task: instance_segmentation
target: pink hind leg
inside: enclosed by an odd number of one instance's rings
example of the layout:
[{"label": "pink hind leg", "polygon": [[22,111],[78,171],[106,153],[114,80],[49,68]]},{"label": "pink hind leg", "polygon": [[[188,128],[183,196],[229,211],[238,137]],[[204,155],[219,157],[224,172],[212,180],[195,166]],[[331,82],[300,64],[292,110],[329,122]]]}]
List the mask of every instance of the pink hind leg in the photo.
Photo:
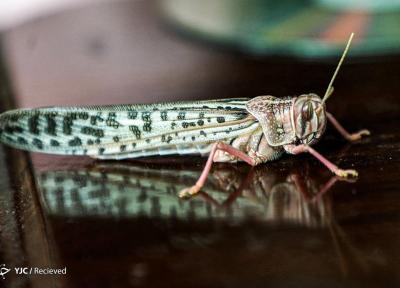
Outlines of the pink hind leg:
[{"label": "pink hind leg", "polygon": [[214,144],[212,148],[205,166],[198,180],[194,186],[184,189],[179,193],[179,197],[183,198],[184,197],[188,197],[198,193],[202,187],[203,187],[211,169],[212,165],[214,161],[214,157],[217,150],[221,150],[226,152],[248,163],[249,165],[254,166],[256,165],[256,160],[251,157],[243,152],[227,144],[220,142]]},{"label": "pink hind leg", "polygon": [[343,177],[351,177],[349,176],[357,177],[358,175],[357,171],[353,170],[344,170],[339,168],[311,147],[306,145],[297,145],[299,146],[288,147],[290,153],[297,154],[307,152],[314,156],[316,158],[330,170],[335,174],[338,176]]},{"label": "pink hind leg", "polygon": [[368,130],[364,129],[359,131],[355,133],[350,134],[349,132],[345,130],[341,124],[335,119],[333,115],[327,112],[327,118],[343,137],[349,141],[355,141],[361,139],[362,136],[367,135],[365,136],[370,135],[370,132]]}]

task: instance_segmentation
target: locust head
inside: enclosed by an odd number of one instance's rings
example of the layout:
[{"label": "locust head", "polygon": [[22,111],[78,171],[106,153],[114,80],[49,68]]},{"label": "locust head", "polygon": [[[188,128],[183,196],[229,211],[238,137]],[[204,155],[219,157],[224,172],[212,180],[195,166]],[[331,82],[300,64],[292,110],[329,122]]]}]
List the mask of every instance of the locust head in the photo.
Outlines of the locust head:
[{"label": "locust head", "polygon": [[305,94],[298,97],[293,101],[292,114],[292,122],[293,128],[297,142],[304,144],[311,145],[318,141],[324,132],[325,131],[327,119],[326,116],[325,106],[320,97],[315,94]]},{"label": "locust head", "polygon": [[246,108],[260,123],[267,141],[270,146],[279,146],[291,144],[304,144],[308,145],[313,144],[321,137],[325,130],[327,119],[326,114],[325,105],[318,95],[312,93],[301,95],[297,97],[278,98],[273,96],[260,96],[253,99],[248,102]]},{"label": "locust head", "polygon": [[327,119],[325,103],[332,93],[334,80],[342,64],[349,47],[354,34],[352,33],[340,60],[322,99],[317,94],[304,94],[297,97],[293,97],[279,98],[271,96],[260,96],[253,99],[247,103],[246,108],[260,123],[269,145],[272,146],[280,146],[292,144],[302,144],[309,145],[315,143],[322,135],[325,130]]}]

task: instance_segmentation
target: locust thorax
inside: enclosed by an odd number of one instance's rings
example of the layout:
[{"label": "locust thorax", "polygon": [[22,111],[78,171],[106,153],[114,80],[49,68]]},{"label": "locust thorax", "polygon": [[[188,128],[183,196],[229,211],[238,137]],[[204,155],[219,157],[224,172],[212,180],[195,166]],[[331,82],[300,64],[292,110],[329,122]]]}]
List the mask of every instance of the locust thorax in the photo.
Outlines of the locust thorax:
[{"label": "locust thorax", "polygon": [[321,99],[318,95],[314,94],[303,94],[296,98],[296,99],[293,103],[293,122],[295,133],[297,139],[300,143],[309,145],[317,142],[324,132],[326,127],[326,113],[325,106]]}]

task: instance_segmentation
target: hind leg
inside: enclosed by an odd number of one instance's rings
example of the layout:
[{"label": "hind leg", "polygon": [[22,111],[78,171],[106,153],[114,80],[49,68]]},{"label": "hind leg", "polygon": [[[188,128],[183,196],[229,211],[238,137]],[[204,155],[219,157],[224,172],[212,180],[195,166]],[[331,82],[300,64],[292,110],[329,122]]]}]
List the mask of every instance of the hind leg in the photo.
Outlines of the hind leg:
[{"label": "hind leg", "polygon": [[214,157],[218,150],[224,151],[235,157],[239,158],[247,163],[252,166],[256,166],[258,163],[256,158],[252,157],[241,151],[227,144],[220,142],[218,142],[213,145],[207,161],[205,166],[199,178],[194,186],[184,189],[179,193],[179,197],[183,198],[192,196],[198,193],[204,185],[212,167],[212,164],[215,162]]}]

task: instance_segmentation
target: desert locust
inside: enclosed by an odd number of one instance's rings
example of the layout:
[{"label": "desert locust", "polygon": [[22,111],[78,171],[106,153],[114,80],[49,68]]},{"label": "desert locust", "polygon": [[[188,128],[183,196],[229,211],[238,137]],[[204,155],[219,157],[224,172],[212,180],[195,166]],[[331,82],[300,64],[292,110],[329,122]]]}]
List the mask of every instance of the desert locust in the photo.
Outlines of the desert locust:
[{"label": "desert locust", "polygon": [[253,166],[277,159],[285,152],[295,154],[307,152],[314,156],[336,175],[343,177],[357,176],[356,170],[342,170],[325,158],[311,147],[323,135],[328,119],[346,139],[351,141],[359,139],[363,135],[370,135],[366,129],[353,134],[347,132],[326,109],[325,102],[333,91],[333,82],[339,70],[353,38],[352,33],[322,100],[318,95],[311,93],[293,97],[278,98],[273,96],[260,96],[252,99],[242,98],[150,104],[68,107],[54,107],[30,109],[19,109],[6,112],[0,115],[0,139],[3,143],[25,150],[46,153],[66,155],[85,155],[100,159],[122,159],[161,155],[178,154],[182,155],[193,154],[209,155],[203,172],[195,185],[182,191],[181,196],[196,194],[205,183],[213,162],[229,162],[244,161]]}]

